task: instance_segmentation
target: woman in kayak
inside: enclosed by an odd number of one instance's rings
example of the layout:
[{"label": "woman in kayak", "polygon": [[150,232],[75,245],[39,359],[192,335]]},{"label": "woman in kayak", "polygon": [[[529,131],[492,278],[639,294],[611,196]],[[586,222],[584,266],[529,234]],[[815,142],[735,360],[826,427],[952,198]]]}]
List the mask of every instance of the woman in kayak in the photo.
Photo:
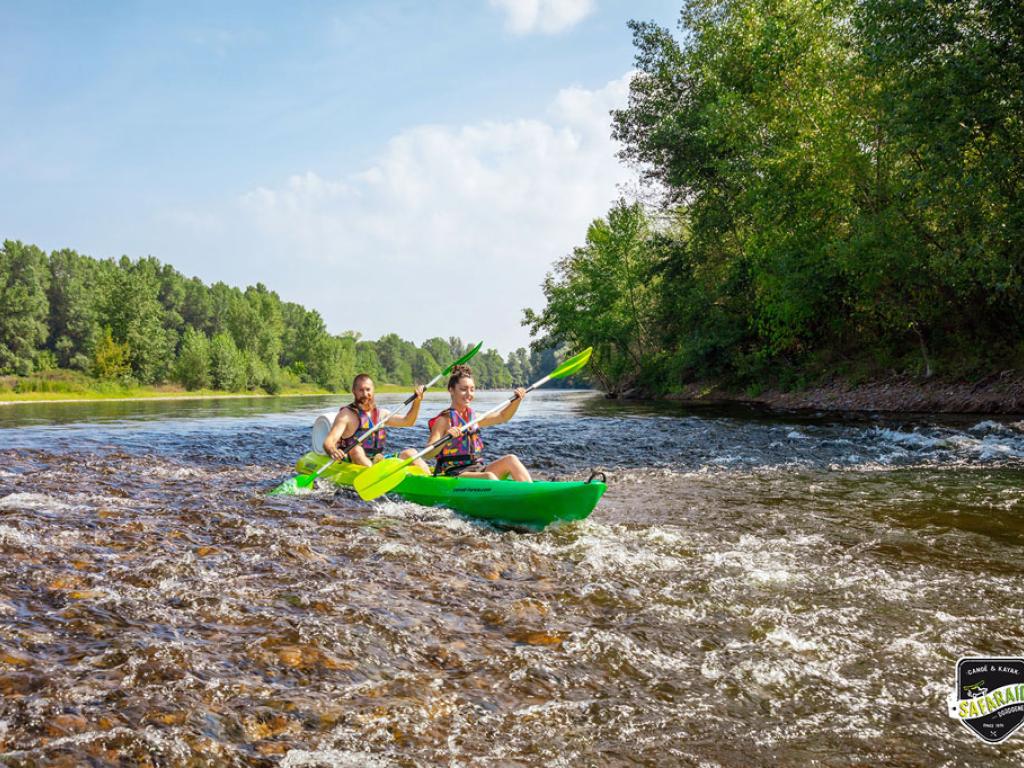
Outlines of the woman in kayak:
[{"label": "woman in kayak", "polygon": [[440,439],[447,433],[453,437],[438,451],[434,474],[472,478],[501,479],[509,476],[516,481],[531,482],[531,475],[515,455],[509,454],[489,463],[485,462],[483,454],[484,448],[479,428],[508,422],[517,411],[527,391],[517,387],[515,400],[497,414],[484,419],[464,435],[459,428],[473,421],[474,413],[470,405],[475,395],[475,384],[470,367],[466,365],[458,365],[453,368],[448,384],[451,402],[449,407],[430,420],[430,444]]},{"label": "woman in kayak", "polygon": [[[375,401],[374,383],[368,374],[363,373],[356,376],[352,385],[353,402],[340,409],[323,444],[324,451],[337,461],[346,461],[367,467],[384,458],[387,438],[386,430],[382,427],[361,443],[357,443],[360,437],[377,426],[384,419],[389,427],[411,427],[417,420],[424,392],[424,386],[415,387],[415,398],[408,413],[401,417],[392,416],[387,410],[378,408]],[[399,458],[408,458],[416,453],[414,449],[406,449],[398,454]],[[429,473],[429,467],[420,459],[415,463]]]}]

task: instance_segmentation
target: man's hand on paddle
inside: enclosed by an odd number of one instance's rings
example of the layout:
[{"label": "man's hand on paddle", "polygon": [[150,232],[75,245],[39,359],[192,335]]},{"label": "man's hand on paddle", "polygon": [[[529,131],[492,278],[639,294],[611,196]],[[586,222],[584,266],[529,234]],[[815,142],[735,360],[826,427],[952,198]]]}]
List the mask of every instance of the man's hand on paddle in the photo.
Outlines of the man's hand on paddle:
[{"label": "man's hand on paddle", "polygon": [[413,399],[409,411],[403,416],[393,416],[388,419],[387,427],[410,427],[415,425],[423,399],[425,388],[422,384],[414,388]]}]

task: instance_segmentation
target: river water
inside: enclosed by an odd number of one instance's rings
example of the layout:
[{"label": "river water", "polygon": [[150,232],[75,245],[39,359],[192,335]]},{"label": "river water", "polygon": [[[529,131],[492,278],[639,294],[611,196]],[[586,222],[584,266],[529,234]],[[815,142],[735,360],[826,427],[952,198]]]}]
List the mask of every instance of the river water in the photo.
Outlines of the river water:
[{"label": "river water", "polygon": [[[0,406],[0,765],[476,766],[1021,765],[1024,761],[1024,732],[999,745],[985,745],[945,714],[957,657],[964,655],[1024,656],[1024,422],[1012,419],[844,418],[834,415],[769,416],[754,411],[613,403],[591,393],[532,393],[513,422],[486,431],[489,452],[517,452],[539,478],[585,478],[593,466],[608,472],[609,491],[588,520],[531,534],[498,530],[443,511],[390,500],[369,504],[327,487],[302,497],[267,497],[308,444],[311,418],[339,401],[324,398]],[[427,432],[421,427],[392,432],[392,444],[421,444]],[[503,393],[481,393],[478,410],[505,397]],[[422,413],[435,412],[444,401],[431,394]]]}]

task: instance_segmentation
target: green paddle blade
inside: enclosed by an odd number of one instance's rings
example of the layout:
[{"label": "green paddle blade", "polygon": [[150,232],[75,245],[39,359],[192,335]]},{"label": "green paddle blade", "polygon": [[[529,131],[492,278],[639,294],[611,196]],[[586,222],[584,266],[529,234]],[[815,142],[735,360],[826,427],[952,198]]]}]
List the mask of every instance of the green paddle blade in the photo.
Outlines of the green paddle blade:
[{"label": "green paddle blade", "polygon": [[475,356],[482,346],[482,340],[468,352],[457,360],[452,363],[442,371],[442,376],[449,374],[456,365],[466,364],[473,356]]},{"label": "green paddle blade", "polygon": [[569,376],[577,372],[587,364],[593,352],[592,346],[588,348],[574,356],[566,360],[553,371],[549,376],[550,379],[563,378]]},{"label": "green paddle blade", "polygon": [[307,476],[300,475],[286,480],[268,492],[271,495],[293,495],[302,492],[307,486],[299,485],[299,480]]},{"label": "green paddle blade", "polygon": [[396,458],[389,458],[381,461],[360,473],[354,480],[353,485],[360,497],[365,500],[372,500],[394,489],[407,475],[406,469],[413,461]]}]

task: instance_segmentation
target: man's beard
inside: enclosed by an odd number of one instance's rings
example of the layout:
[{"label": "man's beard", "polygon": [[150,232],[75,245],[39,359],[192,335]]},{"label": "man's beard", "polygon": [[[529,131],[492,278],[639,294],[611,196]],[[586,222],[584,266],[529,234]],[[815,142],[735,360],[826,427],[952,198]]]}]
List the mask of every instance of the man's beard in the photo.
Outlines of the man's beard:
[{"label": "man's beard", "polygon": [[362,397],[355,399],[360,408],[365,411],[373,410],[374,400],[374,396],[370,395],[371,396]]}]

